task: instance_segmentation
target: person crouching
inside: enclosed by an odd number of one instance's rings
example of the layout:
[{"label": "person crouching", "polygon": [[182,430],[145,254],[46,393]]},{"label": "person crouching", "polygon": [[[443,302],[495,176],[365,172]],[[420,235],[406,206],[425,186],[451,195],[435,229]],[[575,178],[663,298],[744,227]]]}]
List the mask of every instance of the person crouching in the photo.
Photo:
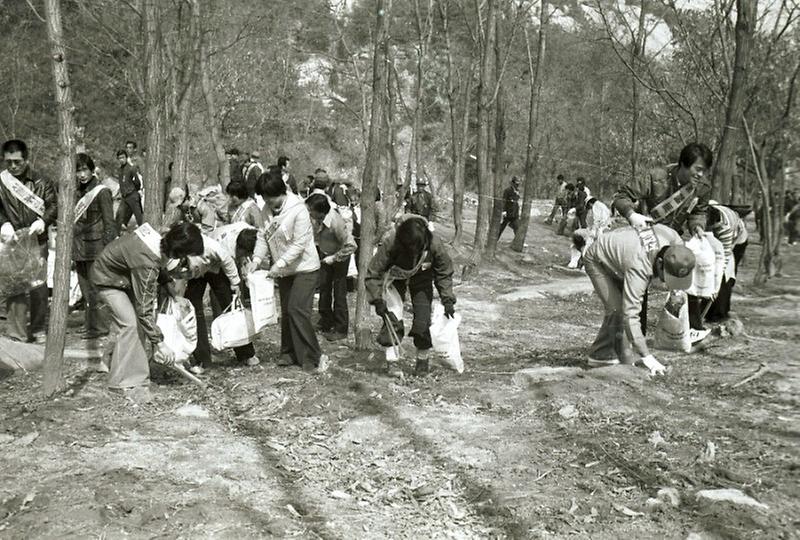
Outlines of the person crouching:
[{"label": "person crouching", "polygon": [[[377,315],[382,318],[390,314],[383,296],[385,284],[391,283],[403,299],[409,290],[413,307],[413,321],[409,336],[413,338],[416,351],[415,375],[425,375],[429,370],[429,352],[432,347],[430,330],[433,298],[433,286],[435,285],[446,316],[451,319],[454,315],[456,299],[452,289],[453,264],[442,241],[433,234],[426,219],[417,215],[405,215],[399,218],[397,228],[387,235],[370,262],[365,280],[366,290]],[[391,376],[403,377],[397,361],[387,361],[387,371]]]},{"label": "person crouching", "polygon": [[180,224],[172,228],[162,237],[146,222],[130,234],[117,239],[108,244],[94,263],[90,272],[90,278],[98,290],[99,297],[109,308],[114,329],[115,341],[110,362],[108,387],[113,390],[122,392],[135,401],[149,401],[149,369],[146,345],[148,341],[158,353],[154,358],[168,364],[174,361],[174,352],[163,342],[163,335],[156,323],[156,307],[159,281],[166,282],[169,278],[160,269],[189,256],[202,254],[203,245],[199,229],[189,224]]},{"label": "person crouching", "polygon": [[663,373],[665,369],[649,351],[641,326],[640,314],[644,297],[652,278],[656,277],[665,283],[668,290],[687,290],[691,285],[695,258],[692,252],[684,246],[681,237],[675,230],[663,225],[656,225],[642,232],[630,227],[621,228],[602,235],[587,249],[583,258],[585,270],[591,281],[595,291],[603,304],[605,313],[602,325],[594,342],[590,348],[588,364],[593,366],[612,365],[621,363],[632,365],[640,361],[654,374]]},{"label": "person crouching", "polygon": [[356,243],[343,217],[331,205],[327,197],[321,194],[313,194],[305,202],[310,214],[314,230],[314,237],[321,263],[320,274],[319,310],[321,318],[318,328],[330,342],[346,339],[349,326],[349,316],[347,302],[347,275],[350,258],[356,249]]}]

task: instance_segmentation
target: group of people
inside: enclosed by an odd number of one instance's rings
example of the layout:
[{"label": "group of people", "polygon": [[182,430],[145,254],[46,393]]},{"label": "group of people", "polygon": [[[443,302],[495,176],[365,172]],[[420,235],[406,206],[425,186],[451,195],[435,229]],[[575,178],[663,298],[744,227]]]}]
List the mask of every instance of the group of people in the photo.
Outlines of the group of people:
[{"label": "group of people", "polygon": [[[262,170],[251,192],[246,168],[226,186],[227,204],[213,207],[188,194],[188,186],[170,186],[162,228],[157,230],[141,218],[142,175],[127,150],[118,152],[120,192],[117,211],[111,189],[97,178],[94,160],[86,153],[77,154],[75,179],[78,188],[72,254],[85,304],[84,338],[95,339],[113,332],[112,349],[102,363],[109,370],[109,388],[128,394],[135,400],[149,399],[149,360],[170,364],[176,359],[157,323],[157,314],[170,296],[184,295],[194,307],[197,321],[197,344],[189,369],[200,375],[212,364],[204,302],[205,292],[209,288],[214,317],[226,310],[236,298],[247,297],[245,285],[250,274],[261,268],[275,281],[280,301],[280,365],[297,365],[311,372],[324,372],[329,364],[316,336],[318,331],[333,342],[347,337],[349,326],[346,282],[351,259],[359,250],[360,213],[345,183],[331,181],[323,169],[317,170],[312,183],[299,187],[288,172],[289,160]],[[405,216],[390,225],[381,211],[376,214],[378,247],[366,271],[367,290],[376,312],[383,320],[387,308],[383,296],[388,286],[413,299],[414,321],[410,334],[417,349],[417,373],[425,374],[431,342],[430,327],[434,284],[449,318],[453,316],[455,300],[452,289],[453,265],[442,244],[433,234],[428,219],[420,215]],[[0,176],[0,241],[14,243],[20,234],[36,235],[42,259],[46,258],[48,230],[55,225],[58,205],[55,184],[31,169],[26,143],[13,139],[2,146],[5,167]],[[22,341],[43,342],[49,295],[43,283],[7,300],[7,336]],[[250,367],[260,363],[253,343],[233,348],[237,360]],[[313,324],[314,293],[319,292],[319,321]],[[394,363],[389,371],[398,372]]]}]

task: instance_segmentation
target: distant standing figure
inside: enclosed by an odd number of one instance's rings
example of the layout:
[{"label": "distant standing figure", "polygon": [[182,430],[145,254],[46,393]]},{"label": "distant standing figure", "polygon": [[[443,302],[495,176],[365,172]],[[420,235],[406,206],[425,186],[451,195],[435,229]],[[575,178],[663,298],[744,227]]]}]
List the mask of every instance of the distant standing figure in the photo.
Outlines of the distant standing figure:
[{"label": "distant standing figure", "polygon": [[116,220],[117,227],[119,231],[126,228],[132,216],[134,217],[138,227],[144,222],[141,198],[141,182],[135,168],[129,163],[127,150],[119,150],[117,153],[117,158],[120,164],[119,173],[119,184],[121,201],[117,211]]},{"label": "distant standing figure", "polygon": [[520,214],[520,195],[519,188],[520,182],[518,178],[514,175],[508,188],[504,192],[503,198],[504,202],[504,216],[499,228],[498,239],[508,225],[512,230],[516,233],[518,226],[518,222]]},{"label": "distant standing figure", "polygon": [[566,195],[566,187],[567,183],[562,173],[557,176],[558,186],[554,200],[554,204],[549,217],[545,220],[544,224],[552,224],[559,209],[563,208],[563,200]]},{"label": "distant standing figure", "polygon": [[428,181],[422,177],[418,177],[416,184],[417,188],[415,192],[407,195],[406,204],[406,212],[412,214],[419,215],[431,222],[434,212],[434,204],[433,197],[428,190]]}]

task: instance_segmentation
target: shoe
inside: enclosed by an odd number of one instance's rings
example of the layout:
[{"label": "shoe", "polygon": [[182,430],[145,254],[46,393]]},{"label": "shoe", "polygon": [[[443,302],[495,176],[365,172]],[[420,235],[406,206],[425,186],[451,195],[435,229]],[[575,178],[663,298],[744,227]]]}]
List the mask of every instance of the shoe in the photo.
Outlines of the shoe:
[{"label": "shoe", "polygon": [[253,356],[245,360],[245,364],[250,367],[252,367],[256,366],[260,364],[260,360],[257,356]]},{"label": "shoe", "polygon": [[291,356],[288,354],[281,354],[276,363],[277,366],[285,367],[294,365],[295,363]]},{"label": "shoe", "polygon": [[326,339],[331,342],[339,341],[347,339],[347,334],[339,332],[328,332],[323,334]]},{"label": "shoe", "polygon": [[387,361],[386,364],[387,375],[390,377],[395,378],[403,381],[405,377],[403,372],[398,361]]},{"label": "shoe", "polygon": [[105,337],[109,335],[108,331],[102,332],[104,331],[91,331],[93,332],[86,331],[82,331],[79,335],[80,339],[89,341],[99,339]]},{"label": "shoe", "polygon": [[203,366],[199,365],[193,365],[187,370],[196,375],[202,375],[205,373],[205,369]]},{"label": "shoe", "polygon": [[430,370],[429,361],[427,357],[428,356],[422,357],[417,356],[416,360],[415,369],[414,375],[418,377],[426,376]]},{"label": "shoe", "polygon": [[139,387],[123,388],[109,388],[109,391],[115,394],[121,395],[135,404],[139,404],[150,403],[152,400],[152,395],[148,386],[137,386]]},{"label": "shoe", "polygon": [[323,334],[331,332],[333,330],[332,326],[320,324],[315,325],[315,330],[319,333]]},{"label": "shoe", "polygon": [[690,329],[689,332],[690,342],[693,344],[700,341],[704,339],[710,334],[711,330],[709,329],[698,330],[696,329]]},{"label": "shoe", "polygon": [[329,367],[329,357],[323,353],[320,357],[316,366],[312,364],[307,364],[303,366],[304,370],[305,371],[312,374],[322,374],[328,371]]},{"label": "shoe", "polygon": [[598,367],[611,366],[620,364],[620,362],[617,358],[609,359],[601,359],[587,358],[587,365],[591,367]]}]

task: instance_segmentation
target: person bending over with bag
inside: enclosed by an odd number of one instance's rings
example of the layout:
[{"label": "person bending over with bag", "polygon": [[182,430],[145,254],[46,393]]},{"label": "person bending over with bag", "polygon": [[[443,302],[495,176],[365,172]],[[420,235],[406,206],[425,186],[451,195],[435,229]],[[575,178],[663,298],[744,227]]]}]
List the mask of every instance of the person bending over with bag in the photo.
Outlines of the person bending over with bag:
[{"label": "person bending over with bag", "polygon": [[350,258],[356,249],[356,243],[344,219],[323,194],[314,194],[304,201],[309,210],[313,225],[315,242],[321,262],[320,276],[319,309],[321,319],[318,327],[329,341],[346,339],[349,326],[349,316],[347,302],[347,276]]},{"label": "person bending over with bag", "polygon": [[[202,253],[188,258],[177,268],[170,271],[170,275],[177,278],[188,278],[186,296],[194,307],[197,320],[197,346],[193,354],[194,364],[189,370],[196,374],[202,374],[211,364],[211,351],[203,304],[206,288],[210,287],[211,293],[223,311],[230,307],[235,298],[239,296],[240,280],[239,272],[235,260],[235,239],[227,247],[209,236],[201,233]],[[261,362],[256,355],[253,343],[233,348],[238,361],[250,366],[256,366]],[[192,224],[185,224],[190,227],[198,228]]]},{"label": "person bending over with bag", "polygon": [[654,374],[663,374],[664,366],[650,353],[641,327],[640,316],[643,299],[652,278],[657,278],[666,284],[667,290],[687,290],[691,285],[695,258],[691,250],[685,247],[679,233],[664,225],[656,225],[644,231],[638,231],[632,227],[624,227],[602,235],[587,249],[583,259],[585,270],[593,285],[594,289],[604,306],[604,319],[596,339],[590,348],[588,364],[592,366],[616,365],[620,363],[632,365],[640,361]]},{"label": "person bending over with bag", "polygon": [[89,340],[108,334],[106,317],[100,317],[98,291],[89,278],[91,269],[95,260],[100,254],[105,246],[111,243],[117,236],[117,229],[114,217],[112,195],[110,189],[103,185],[95,175],[95,165],[91,157],[84,153],[78,153],[76,161],[76,173],[78,186],[73,243],[73,258],[80,288],[85,302],[85,325],[83,338]]},{"label": "person bending over with bag", "polygon": [[273,262],[268,272],[269,277],[276,279],[279,289],[281,308],[281,355],[277,365],[285,366],[296,364],[305,370],[320,373],[327,371],[328,357],[322,354],[311,319],[314,295],[318,283],[320,263],[314,240],[314,234],[310,216],[302,198],[288,191],[280,170],[274,169],[262,175],[257,184],[257,193],[264,198],[265,227],[259,230],[253,260],[250,266],[250,271],[257,269],[270,253]]},{"label": "person bending over with bag", "polygon": [[109,388],[123,393],[135,401],[149,401],[149,370],[146,343],[150,343],[155,351],[154,360],[166,364],[174,363],[174,352],[163,342],[163,336],[156,323],[156,307],[159,282],[166,283],[169,279],[160,269],[178,266],[181,259],[194,255],[202,255],[203,249],[202,238],[198,229],[190,224],[183,223],[172,228],[162,237],[146,222],[132,233],[111,242],[95,261],[90,273],[90,278],[97,287],[100,298],[110,309],[112,323],[115,327],[115,341],[109,368]]},{"label": "person bending over with bag", "polygon": [[[413,321],[409,336],[413,338],[416,351],[415,373],[420,376],[429,372],[429,352],[432,347],[430,331],[434,284],[437,290],[447,318],[454,317],[456,299],[453,292],[452,280],[454,271],[451,259],[442,241],[431,232],[429,223],[425,218],[415,215],[405,215],[399,218],[396,229],[387,233],[370,262],[365,280],[367,293],[377,315],[392,322],[395,317],[389,311],[384,298],[385,287],[392,285],[403,299],[407,290],[411,297],[413,308]],[[387,370],[390,375],[400,377],[402,373],[397,362],[387,360]]]}]

